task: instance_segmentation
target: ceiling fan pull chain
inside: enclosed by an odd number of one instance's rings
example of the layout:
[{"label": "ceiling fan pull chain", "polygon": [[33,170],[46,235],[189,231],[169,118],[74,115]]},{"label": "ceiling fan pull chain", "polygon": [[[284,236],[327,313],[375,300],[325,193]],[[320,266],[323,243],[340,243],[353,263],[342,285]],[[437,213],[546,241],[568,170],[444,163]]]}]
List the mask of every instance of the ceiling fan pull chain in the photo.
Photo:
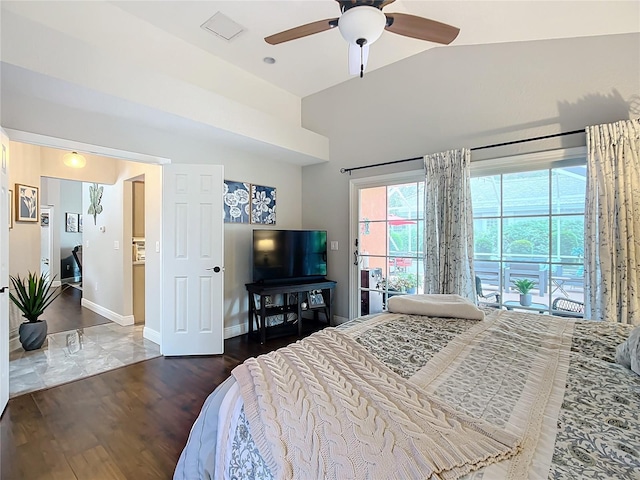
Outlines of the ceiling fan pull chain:
[{"label": "ceiling fan pull chain", "polygon": [[363,78],[364,67],[364,63],[363,50],[364,46],[367,42],[366,39],[361,38],[356,41],[356,42],[360,47],[360,59],[361,63],[360,70],[360,78]]}]

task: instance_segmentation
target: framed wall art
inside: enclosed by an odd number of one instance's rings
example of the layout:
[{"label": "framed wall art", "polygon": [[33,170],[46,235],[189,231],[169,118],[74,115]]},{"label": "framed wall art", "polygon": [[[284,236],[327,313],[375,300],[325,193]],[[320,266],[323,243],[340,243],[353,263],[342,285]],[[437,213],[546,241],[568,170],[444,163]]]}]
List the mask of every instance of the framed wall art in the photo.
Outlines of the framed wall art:
[{"label": "framed wall art", "polygon": [[250,222],[250,203],[251,187],[248,183],[224,180],[223,191],[223,211],[225,223],[238,223],[245,224]]},{"label": "framed wall art", "polygon": [[21,222],[38,222],[39,220],[38,214],[39,208],[39,192],[38,187],[35,187],[16,183],[15,187],[16,197],[16,221]]},{"label": "framed wall art", "polygon": [[256,185],[251,185],[251,223],[258,224],[276,225],[276,188],[272,187]]},{"label": "framed wall art", "polygon": [[65,215],[65,231],[71,233],[78,233],[79,229],[78,220],[79,214],[75,213],[71,213],[67,212]]}]

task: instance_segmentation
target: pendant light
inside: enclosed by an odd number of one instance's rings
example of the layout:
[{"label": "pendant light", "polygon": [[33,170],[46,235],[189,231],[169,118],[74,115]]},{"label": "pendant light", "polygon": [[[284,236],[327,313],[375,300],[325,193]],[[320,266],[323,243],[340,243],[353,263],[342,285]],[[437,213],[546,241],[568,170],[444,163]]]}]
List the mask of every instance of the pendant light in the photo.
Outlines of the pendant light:
[{"label": "pendant light", "polygon": [[75,151],[64,155],[63,160],[64,165],[74,168],[83,168],[86,164],[86,160],[84,156],[79,154]]}]

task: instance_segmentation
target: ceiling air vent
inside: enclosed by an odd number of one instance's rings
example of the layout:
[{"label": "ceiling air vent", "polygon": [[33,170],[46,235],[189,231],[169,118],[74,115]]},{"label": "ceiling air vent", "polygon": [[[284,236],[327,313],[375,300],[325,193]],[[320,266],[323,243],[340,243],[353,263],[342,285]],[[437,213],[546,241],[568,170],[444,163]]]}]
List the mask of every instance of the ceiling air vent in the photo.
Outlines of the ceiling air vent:
[{"label": "ceiling air vent", "polygon": [[220,12],[216,12],[211,18],[201,25],[202,28],[228,41],[230,41],[244,31],[244,28]]}]

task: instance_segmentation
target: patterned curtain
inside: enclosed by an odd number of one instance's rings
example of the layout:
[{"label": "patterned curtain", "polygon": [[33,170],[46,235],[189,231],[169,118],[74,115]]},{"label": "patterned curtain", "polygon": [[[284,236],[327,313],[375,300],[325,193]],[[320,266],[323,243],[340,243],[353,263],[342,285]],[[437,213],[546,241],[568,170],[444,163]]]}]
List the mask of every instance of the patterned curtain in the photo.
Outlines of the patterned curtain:
[{"label": "patterned curtain", "polygon": [[586,308],[591,318],[623,323],[640,324],[640,119],[587,127],[588,167],[586,208],[585,213],[585,285]]},{"label": "patterned curtain", "polygon": [[473,280],[473,221],[470,182],[470,150],[460,149],[424,156],[426,176],[425,187],[425,230],[424,241],[425,293],[457,294],[476,302],[475,287]]}]

